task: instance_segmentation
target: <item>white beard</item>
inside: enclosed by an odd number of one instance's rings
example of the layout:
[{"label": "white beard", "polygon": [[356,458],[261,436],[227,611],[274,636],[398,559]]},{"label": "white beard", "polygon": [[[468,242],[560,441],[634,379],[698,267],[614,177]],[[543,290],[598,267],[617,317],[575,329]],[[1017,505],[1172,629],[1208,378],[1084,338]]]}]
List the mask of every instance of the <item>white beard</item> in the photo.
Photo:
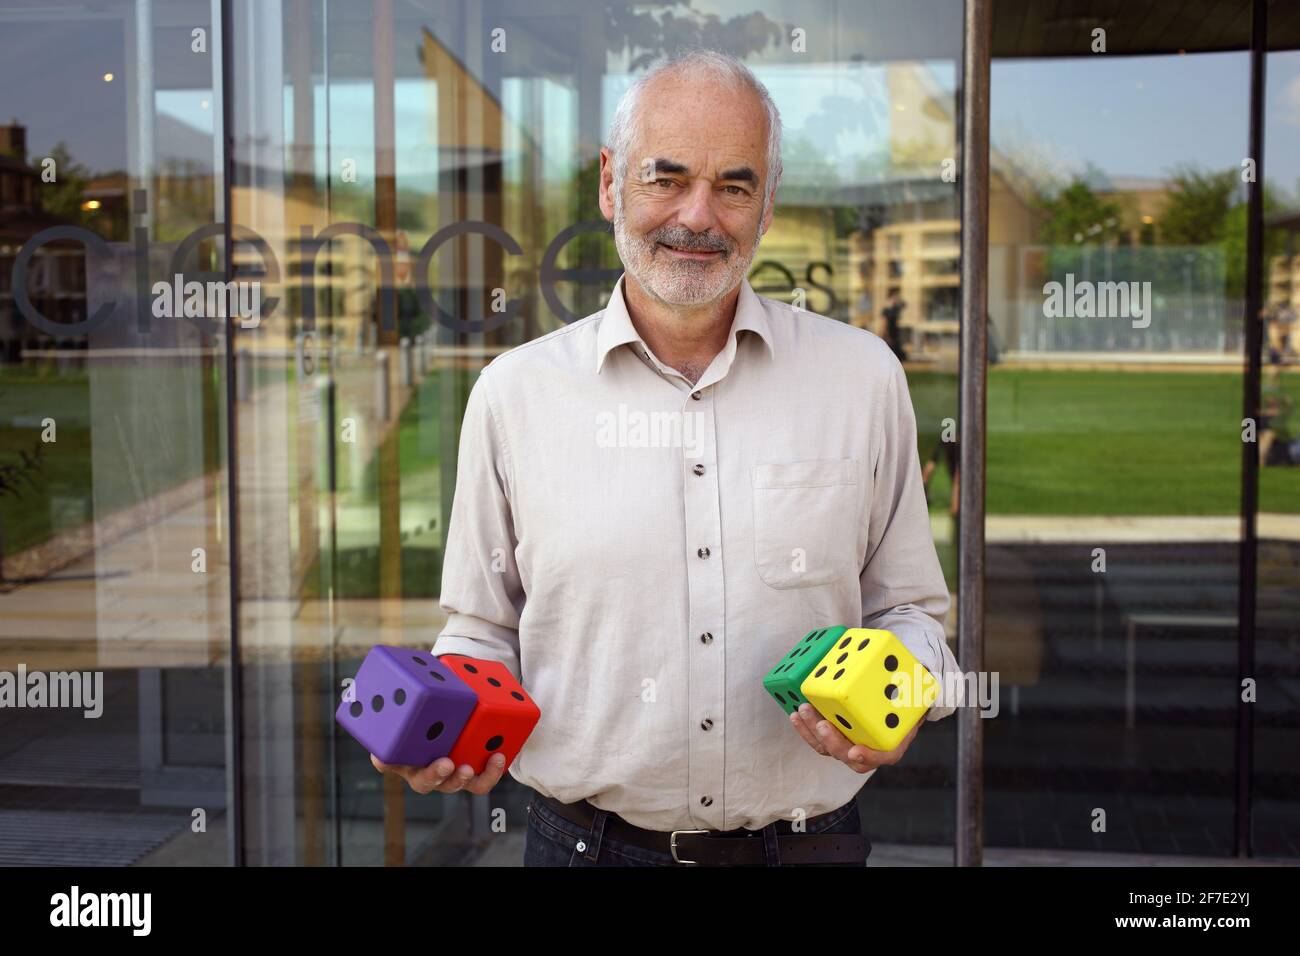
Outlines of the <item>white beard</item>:
[{"label": "white beard", "polygon": [[721,263],[684,260],[656,254],[656,242],[629,232],[623,208],[621,184],[615,187],[614,235],[617,250],[626,271],[653,297],[666,304],[680,306],[700,306],[720,300],[737,287],[746,276],[758,249],[760,237],[757,232],[747,252],[734,244]]}]

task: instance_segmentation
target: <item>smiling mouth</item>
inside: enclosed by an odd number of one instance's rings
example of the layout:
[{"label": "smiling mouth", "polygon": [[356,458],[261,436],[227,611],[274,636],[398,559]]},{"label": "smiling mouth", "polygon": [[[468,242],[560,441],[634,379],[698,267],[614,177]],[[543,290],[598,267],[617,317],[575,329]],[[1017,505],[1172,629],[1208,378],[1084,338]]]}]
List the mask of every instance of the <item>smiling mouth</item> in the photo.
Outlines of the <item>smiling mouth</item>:
[{"label": "smiling mouth", "polygon": [[675,255],[683,258],[707,261],[721,257],[724,253],[720,250],[696,250],[684,249],[660,242],[657,245]]}]

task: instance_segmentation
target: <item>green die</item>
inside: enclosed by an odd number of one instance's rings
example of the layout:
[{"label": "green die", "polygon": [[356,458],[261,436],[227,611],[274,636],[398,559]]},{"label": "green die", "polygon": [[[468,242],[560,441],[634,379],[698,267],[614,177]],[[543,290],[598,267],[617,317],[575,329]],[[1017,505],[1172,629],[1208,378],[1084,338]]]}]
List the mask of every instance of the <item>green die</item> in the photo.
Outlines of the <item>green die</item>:
[{"label": "green die", "polygon": [[807,700],[800,693],[800,687],[804,680],[831,649],[847,629],[843,626],[833,626],[813,630],[799,641],[774,667],[763,679],[763,686],[788,714],[793,713]]}]

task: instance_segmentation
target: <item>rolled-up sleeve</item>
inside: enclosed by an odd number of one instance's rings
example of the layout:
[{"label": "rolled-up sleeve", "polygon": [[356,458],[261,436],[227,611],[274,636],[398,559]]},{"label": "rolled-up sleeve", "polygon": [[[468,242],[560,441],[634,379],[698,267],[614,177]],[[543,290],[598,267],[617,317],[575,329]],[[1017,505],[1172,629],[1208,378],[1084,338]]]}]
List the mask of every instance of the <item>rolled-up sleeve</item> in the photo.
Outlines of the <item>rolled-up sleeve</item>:
[{"label": "rolled-up sleeve", "polygon": [[[920,471],[915,418],[902,365],[890,355],[891,378],[884,395],[879,417],[865,564],[861,571],[862,627],[892,631],[944,687],[954,686],[959,667],[945,639],[943,624],[951,600],[934,545]],[[949,715],[956,709],[941,697],[926,717],[935,721]]]},{"label": "rolled-up sleeve", "polygon": [[459,654],[502,662],[521,681],[518,630],[525,597],[516,561],[516,538],[511,502],[512,472],[508,447],[493,400],[490,378],[486,368],[470,391],[460,434],[456,484],[443,564],[440,606],[449,616],[431,651],[436,655]]}]

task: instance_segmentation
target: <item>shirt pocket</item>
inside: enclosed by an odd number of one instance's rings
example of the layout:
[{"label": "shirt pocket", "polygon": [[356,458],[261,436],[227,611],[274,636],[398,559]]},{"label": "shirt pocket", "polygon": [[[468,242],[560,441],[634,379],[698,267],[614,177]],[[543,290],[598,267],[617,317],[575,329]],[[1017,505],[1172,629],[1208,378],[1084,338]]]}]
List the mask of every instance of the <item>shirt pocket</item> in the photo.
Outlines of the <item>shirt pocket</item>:
[{"label": "shirt pocket", "polygon": [[755,563],[760,577],[770,588],[789,589],[821,586],[856,573],[859,506],[857,461],[851,457],[762,464],[752,468]]}]

